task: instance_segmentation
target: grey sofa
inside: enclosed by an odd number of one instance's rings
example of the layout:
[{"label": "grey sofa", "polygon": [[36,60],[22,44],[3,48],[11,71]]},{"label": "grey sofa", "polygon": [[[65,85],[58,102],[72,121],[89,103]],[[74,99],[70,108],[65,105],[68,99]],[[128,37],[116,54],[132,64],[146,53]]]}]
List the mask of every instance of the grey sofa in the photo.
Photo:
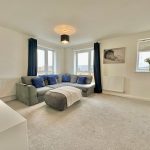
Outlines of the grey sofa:
[{"label": "grey sofa", "polygon": [[58,76],[57,80],[57,84],[52,85],[48,85],[47,81],[45,81],[45,85],[47,86],[40,88],[35,88],[32,84],[32,78],[34,78],[37,76],[25,76],[21,77],[21,83],[17,83],[16,86],[16,92],[17,100],[18,100],[30,106],[41,102],[44,101],[44,96],[47,91],[60,87],[65,86],[72,86],[78,88],[82,90],[82,96],[86,97],[93,93],[95,85],[96,84],[92,83],[92,76],[88,75],[83,75],[87,77],[86,84],[80,84],[76,83],[76,79],[80,76],[76,75],[71,75],[70,73],[70,78],[71,78],[70,82],[62,82],[62,74],[59,75],[56,76]]}]

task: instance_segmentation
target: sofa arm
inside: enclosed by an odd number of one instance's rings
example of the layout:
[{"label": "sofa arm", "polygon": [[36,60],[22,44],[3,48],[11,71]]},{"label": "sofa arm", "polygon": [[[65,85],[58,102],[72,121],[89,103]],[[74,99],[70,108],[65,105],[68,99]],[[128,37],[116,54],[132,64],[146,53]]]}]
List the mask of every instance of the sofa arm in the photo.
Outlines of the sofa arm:
[{"label": "sofa arm", "polygon": [[87,88],[83,88],[82,91],[82,95],[83,97],[87,97],[93,93],[94,93],[95,84],[91,83],[92,84],[88,84]]},{"label": "sofa arm", "polygon": [[20,102],[26,103],[24,104],[31,106],[29,105],[33,105],[37,103],[38,103],[37,95],[37,91],[35,87],[31,85],[27,85],[22,83],[17,83],[16,86],[16,94],[17,100],[22,101]]}]

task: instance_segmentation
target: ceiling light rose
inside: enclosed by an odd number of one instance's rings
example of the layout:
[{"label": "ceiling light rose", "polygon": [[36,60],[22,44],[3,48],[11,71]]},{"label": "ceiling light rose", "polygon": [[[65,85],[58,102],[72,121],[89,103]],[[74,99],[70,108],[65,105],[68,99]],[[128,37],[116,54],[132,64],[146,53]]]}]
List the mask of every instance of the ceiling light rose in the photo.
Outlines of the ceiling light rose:
[{"label": "ceiling light rose", "polygon": [[65,34],[61,35],[61,42],[64,44],[68,44],[69,42],[69,36],[70,35]]},{"label": "ceiling light rose", "polygon": [[73,26],[67,25],[62,24],[64,25],[59,25],[54,28],[54,30],[57,34],[61,35],[66,34],[67,35],[71,35],[75,33],[76,31],[76,30]]}]

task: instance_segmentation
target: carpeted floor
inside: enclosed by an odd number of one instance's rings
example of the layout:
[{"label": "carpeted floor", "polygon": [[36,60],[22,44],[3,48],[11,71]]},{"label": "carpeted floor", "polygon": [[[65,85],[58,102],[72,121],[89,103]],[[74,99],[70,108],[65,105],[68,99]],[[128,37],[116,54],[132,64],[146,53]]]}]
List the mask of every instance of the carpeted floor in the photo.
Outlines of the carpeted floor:
[{"label": "carpeted floor", "polygon": [[47,106],[44,102],[33,106],[29,107],[17,101],[12,101],[7,104],[10,106],[21,114],[26,118],[28,122],[28,126],[29,144],[30,150],[150,150],[150,102],[145,102],[143,101],[133,100],[119,97],[104,95],[103,94],[97,95],[95,94],[88,98],[84,98],[79,102],[75,104],[68,109],[64,111],[60,112],[53,109]]}]

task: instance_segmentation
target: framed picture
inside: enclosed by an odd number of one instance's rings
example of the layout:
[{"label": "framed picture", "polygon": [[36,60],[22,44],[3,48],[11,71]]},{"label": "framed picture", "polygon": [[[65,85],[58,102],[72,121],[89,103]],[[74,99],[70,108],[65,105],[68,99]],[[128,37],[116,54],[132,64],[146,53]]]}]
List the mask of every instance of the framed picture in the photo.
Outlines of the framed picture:
[{"label": "framed picture", "polygon": [[125,47],[121,47],[121,48],[106,49],[104,50],[104,54],[103,63],[106,64],[112,64],[125,63]]}]

